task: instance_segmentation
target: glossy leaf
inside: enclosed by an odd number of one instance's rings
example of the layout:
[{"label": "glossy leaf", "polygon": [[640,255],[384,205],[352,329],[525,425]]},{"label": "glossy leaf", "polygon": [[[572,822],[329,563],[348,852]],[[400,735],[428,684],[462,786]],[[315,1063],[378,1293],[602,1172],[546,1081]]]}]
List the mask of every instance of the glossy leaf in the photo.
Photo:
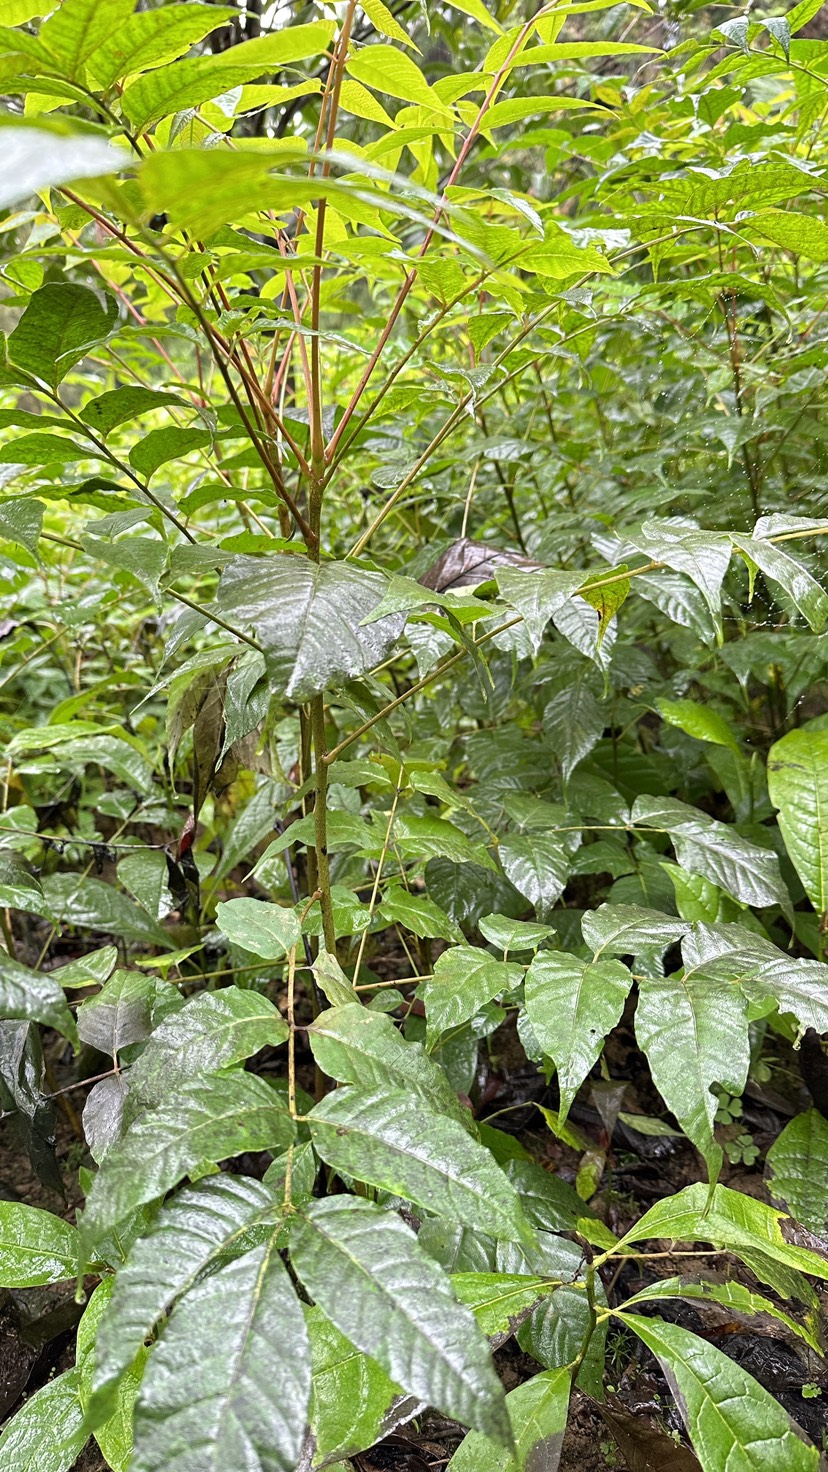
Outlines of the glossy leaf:
[{"label": "glossy leaf", "polygon": [[704,1472],[718,1472],[726,1466],[743,1468],[745,1472],[769,1472],[781,1462],[793,1472],[817,1472],[821,1455],[803,1435],[777,1401],[744,1370],[716,1348],[678,1325],[627,1314],[619,1316],[657,1357],[672,1390]]},{"label": "glossy leaf", "polygon": [[131,1107],[165,1103],[176,1085],[202,1074],[209,1074],[243,1060],[267,1045],[276,1046],[287,1038],[287,1026],[272,1003],[258,993],[228,986],[222,990],[193,996],[184,1007],[175,1011],[156,1028],[141,1055],[132,1066],[129,1073]]},{"label": "glossy leaf", "polygon": [[817,1354],[821,1354],[821,1346],[815,1335],[763,1296],[752,1291],[737,1281],[725,1280],[720,1282],[705,1278],[698,1282],[677,1277],[659,1280],[636,1294],[625,1302],[625,1310],[640,1303],[675,1298],[680,1298],[692,1302],[711,1302],[731,1309],[738,1314],[749,1314],[773,1319],[784,1326],[788,1332],[801,1339]]},{"label": "glossy leaf", "polygon": [[460,1123],[422,1108],[412,1111],[409,1094],[388,1087],[370,1093],[350,1086],[327,1096],[313,1111],[308,1121],[316,1150],[324,1161],[367,1183],[389,1190],[440,1216],[508,1240],[519,1240],[531,1235],[517,1195],[486,1150],[471,1139]]},{"label": "glossy leaf", "polygon": [[69,1472],[87,1440],[87,1436],[79,1394],[79,1373],[74,1367],[49,1382],[29,1398],[0,1434],[0,1472]]},{"label": "glossy leaf", "polygon": [[514,886],[533,906],[539,919],[545,920],[563,892],[569,875],[572,860],[563,843],[554,836],[538,832],[510,834],[500,843],[499,856],[506,876]]},{"label": "glossy leaf", "polygon": [[214,1472],[245,1464],[265,1472],[294,1472],[304,1438],[311,1379],[310,1351],[301,1306],[272,1238],[269,1243],[248,1252],[197,1284],[175,1309],[147,1364],[135,1412],[135,1450],[130,1472],[166,1472],[169,1467]]},{"label": "glossy leaf", "polygon": [[467,1128],[471,1126],[471,1113],[458,1099],[441,1067],[424,1050],[421,1044],[404,1040],[390,1019],[352,1001],[321,1013],[308,1028],[308,1039],[315,1058],[324,1073],[341,1083],[357,1085],[364,1089],[380,1089],[390,1081],[418,1095],[433,1110],[457,1120]]},{"label": "glossy leaf", "polygon": [[293,1123],[275,1094],[264,1081],[251,1076],[226,1074],[193,1079],[168,1096],[165,1103],[143,1112],[103,1160],[88,1197],[82,1223],[83,1239],[89,1248],[138,1206],[144,1205],[172,1188],[186,1175],[205,1162],[214,1163],[246,1151],[286,1148],[294,1133]]},{"label": "glossy leaf", "polygon": [[224,934],[234,943],[267,960],[283,959],[287,951],[299,942],[301,935],[298,919],[293,910],[254,899],[241,898],[221,903],[217,907],[217,923]]},{"label": "glossy leaf", "polygon": [[393,1381],[411,1394],[509,1444],[510,1438],[503,1393],[492,1366],[484,1334],[476,1328],[472,1314],[455,1301],[447,1277],[419,1247],[412,1231],[399,1218],[365,1201],[332,1198],[314,1204],[291,1230],[291,1254],[300,1277],[321,1309],[357,1347],[377,1358]]},{"label": "glossy leaf", "polygon": [[78,1039],[76,1024],[68,1007],[61,987],[49,975],[30,970],[0,952],[0,1014],[7,1019],[17,1019],[38,1022],[54,1028],[77,1045]]},{"label": "glossy leaf", "polygon": [[[135,1403],[145,1368],[147,1353],[145,1346],[141,1345],[132,1364],[118,1386],[111,1416],[95,1429],[95,1439],[108,1466],[114,1472],[126,1472],[131,1460],[133,1447],[132,1425]],[[101,1319],[111,1299],[116,1279],[110,1276],[101,1281],[89,1300],[78,1328],[77,1347],[77,1363],[80,1374],[80,1401],[86,1416],[89,1411],[92,1369]]]},{"label": "glossy leaf", "polygon": [[317,1459],[347,1456],[372,1446],[420,1409],[419,1402],[403,1394],[374,1358],[360,1352],[316,1306],[305,1309],[306,1322],[310,1341],[313,1369],[310,1421]]},{"label": "glossy leaf", "polygon": [[824,1236],[828,1225],[828,1205],[824,1188],[825,1172],[828,1165],[828,1122],[815,1107],[791,1119],[768,1150],[766,1159],[769,1175],[769,1185],[772,1196],[788,1209],[806,1228],[820,1236]]},{"label": "glossy leaf", "polygon": [[660,1238],[689,1242],[707,1241],[737,1252],[761,1253],[786,1267],[824,1279],[828,1278],[828,1258],[808,1248],[795,1245],[789,1228],[790,1218],[762,1202],[721,1185],[716,1185],[712,1190],[700,1182],[654,1204],[621,1240],[621,1248],[632,1243]]},{"label": "glossy leaf", "polygon": [[73,366],[110,334],[117,322],[117,308],[112,297],[105,298],[103,306],[98,295],[86,287],[69,282],[45,284],[33,294],[16,327],[9,337],[7,347],[9,362],[15,367],[55,389]]},{"label": "glossy leaf", "polygon": [[605,717],[594,695],[587,685],[581,683],[559,693],[544,709],[543,718],[544,732],[561,765],[564,781],[568,780],[575,768],[592,750],[604,733]]},{"label": "glossy leaf", "polygon": [[614,960],[595,961],[590,965],[574,956],[547,952],[536,956],[527,973],[525,992],[527,1016],[542,1051],[555,1061],[561,1093],[561,1121],[565,1120],[577,1091],[599,1056],[605,1036],[619,1020],[632,983],[632,976],[625,966]]},{"label": "glossy leaf", "polygon": [[502,993],[512,991],[523,979],[523,967],[498,961],[485,951],[469,946],[456,946],[444,951],[435,962],[433,976],[420,984],[419,990],[425,1004],[429,1036],[435,1037],[466,1022],[488,1002]]},{"label": "glossy leaf", "polygon": [[780,874],[778,856],[771,850],[761,848],[742,837],[733,826],[712,819],[702,812],[674,799],[640,797],[633,806],[632,822],[668,831],[680,865],[720,886],[743,903],[758,906],[780,905],[787,913],[790,909],[790,901]]},{"label": "glossy leaf", "polygon": [[703,966],[686,971],[683,977],[647,978],[640,981],[636,1016],[636,1037],[648,1060],[656,1087],[684,1130],[705,1157],[712,1175],[717,1173],[722,1156],[713,1136],[713,1122],[718,1104],[711,1087],[715,1082],[739,1097],[745,1085],[750,1058],[746,999],[736,986],[723,987],[719,976],[706,974]]},{"label": "glossy leaf", "polygon": [[243,1248],[245,1232],[254,1224],[272,1215],[279,1205],[268,1188],[252,1178],[219,1174],[180,1191],[162,1208],[146,1234],[138,1238],[119,1272],[96,1334],[94,1364],[90,1380],[91,1403],[88,1408],[94,1425],[100,1425],[112,1410],[115,1389],[164,1314],[206,1273]]},{"label": "glossy leaf", "polygon": [[363,626],[363,622],[381,600],[386,580],[349,564],[329,563],[317,567],[301,559],[276,554],[265,561],[249,557],[235,558],[223,572],[219,593],[219,604],[224,613],[253,629],[266,652],[269,674],[274,692],[302,701],[318,693],[333,681],[359,676],[382,659],[401,631],[402,619],[397,615]]}]

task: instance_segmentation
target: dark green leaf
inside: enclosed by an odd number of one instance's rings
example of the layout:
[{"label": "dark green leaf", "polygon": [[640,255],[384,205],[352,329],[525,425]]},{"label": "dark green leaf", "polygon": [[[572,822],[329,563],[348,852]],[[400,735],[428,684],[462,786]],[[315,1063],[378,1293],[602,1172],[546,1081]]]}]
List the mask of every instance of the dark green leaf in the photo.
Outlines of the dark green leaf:
[{"label": "dark green leaf", "polygon": [[246,1232],[276,1210],[279,1205],[268,1188],[252,1178],[218,1174],[181,1191],[161,1209],[147,1234],[138,1238],[115,1280],[114,1290],[98,1329],[91,1386],[93,1397],[89,1410],[95,1425],[106,1419],[113,1406],[113,1391],[164,1314],[206,1273],[214,1269],[223,1258],[243,1249]]},{"label": "dark green leaf", "polygon": [[100,296],[88,288],[69,282],[45,284],[34,293],[7,344],[9,363],[55,389],[71,368],[108,337],[117,324],[118,310],[113,298]]}]

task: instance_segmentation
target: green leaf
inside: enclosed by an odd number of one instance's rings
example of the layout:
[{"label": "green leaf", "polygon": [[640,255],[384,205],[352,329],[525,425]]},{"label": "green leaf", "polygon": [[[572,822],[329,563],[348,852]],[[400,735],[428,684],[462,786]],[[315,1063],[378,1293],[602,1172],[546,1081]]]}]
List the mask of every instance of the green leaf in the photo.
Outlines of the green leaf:
[{"label": "green leaf", "polygon": [[223,1472],[246,1465],[262,1472],[294,1472],[303,1444],[309,1404],[311,1376],[310,1350],[301,1305],[278,1253],[276,1233],[268,1243],[245,1254],[195,1286],[177,1306],[149,1358],[135,1413],[135,1452],[129,1472],[166,1472],[174,1466],[199,1468],[199,1472]]},{"label": "green leaf", "polygon": [[713,1122],[718,1102],[711,1089],[716,1082],[738,1097],[745,1086],[750,1059],[746,997],[734,986],[723,986],[719,975],[706,973],[702,961],[696,968],[688,967],[683,977],[649,978],[640,980],[636,1022],[636,1039],[647,1057],[657,1089],[683,1129],[704,1156],[712,1174],[717,1174],[722,1155],[713,1138]]},{"label": "green leaf", "polygon": [[346,563],[329,562],[317,565],[300,556],[274,554],[267,558],[235,557],[223,571],[217,600],[222,611],[233,619],[251,627],[265,649],[272,689],[277,695],[303,702],[333,683],[361,675],[383,659],[404,625],[402,616],[393,616],[363,627],[363,620],[378,605],[387,581],[381,576]]},{"label": "green leaf", "polygon": [[89,1193],[82,1221],[82,1234],[87,1250],[134,1210],[162,1195],[202,1163],[215,1163],[247,1151],[287,1148],[294,1134],[293,1122],[280,1104],[279,1096],[262,1080],[249,1075],[229,1073],[194,1079],[184,1084],[158,1108],[145,1110],[115,1145],[107,1152]]},{"label": "green leaf", "polygon": [[126,940],[137,941],[168,948],[169,934],[139,906],[106,881],[71,873],[57,873],[43,877],[43,892],[49,907],[65,924],[113,935]]},{"label": "green leaf", "polygon": [[275,904],[248,898],[241,898],[218,904],[216,914],[218,927],[231,942],[266,960],[280,960],[302,939],[298,918],[293,910]]},{"label": "green leaf", "polygon": [[483,126],[486,130],[509,125],[539,114],[547,114],[567,110],[591,109],[595,106],[587,99],[576,98],[562,94],[558,96],[540,97],[518,97],[497,102],[487,110]]},{"label": "green leaf", "polygon": [[450,947],[440,955],[434,965],[433,975],[420,983],[419,992],[425,1004],[429,1039],[434,1039],[444,1032],[460,1026],[471,1018],[488,1002],[505,991],[512,991],[523,980],[523,967],[495,960],[488,952],[468,945]]},{"label": "green leaf", "polygon": [[633,955],[654,948],[664,951],[689,931],[689,925],[687,921],[636,905],[615,905],[606,903],[583,915],[582,932],[585,940],[597,957],[607,951],[610,955]]},{"label": "green leaf", "polygon": [[556,1175],[528,1159],[515,1159],[508,1162],[505,1168],[507,1175],[518,1191],[525,1213],[533,1225],[546,1232],[565,1232],[577,1230],[591,1214],[573,1188]]},{"label": "green leaf", "polygon": [[32,194],[48,187],[72,182],[79,179],[114,173],[128,164],[128,156],[123,150],[113,147],[101,137],[86,135],[62,136],[33,127],[9,127],[3,129],[3,155],[0,170],[0,209],[22,201]]},{"label": "green leaf", "polygon": [[173,426],[150,430],[132,448],[129,453],[130,462],[148,481],[162,465],[212,445],[212,436],[208,431],[195,428],[180,428]]},{"label": "green leaf", "polygon": [[600,1055],[605,1036],[619,1021],[632,981],[631,973],[619,961],[605,960],[588,963],[572,955],[544,952],[535,957],[527,973],[525,990],[526,1012],[539,1046],[556,1064],[561,1094],[560,1115],[565,1120],[578,1089]]},{"label": "green leaf", "polygon": [[27,498],[11,498],[0,502],[0,540],[6,540],[25,547],[34,554],[36,550],[42,528],[44,509],[43,503],[38,500]]},{"label": "green leaf", "polygon": [[54,464],[66,464],[71,461],[85,458],[96,453],[63,436],[38,433],[34,433],[14,440],[0,448],[0,464],[27,466]]},{"label": "green leaf", "polygon": [[728,1356],[680,1326],[636,1315],[618,1314],[618,1318],[641,1339],[657,1357],[671,1389],[704,1472],[719,1472],[726,1467],[746,1472],[771,1472],[771,1468],[784,1466],[787,1472],[818,1472],[821,1456],[773,1397]]},{"label": "green leaf", "polygon": [[404,1395],[375,1360],[357,1350],[317,1307],[305,1309],[313,1366],[311,1413],[311,1430],[316,1440],[316,1456],[319,1461],[347,1456],[373,1446],[402,1420],[417,1408],[417,1403]]},{"label": "green leaf", "polygon": [[332,36],[333,25],[321,23],[294,25],[234,46],[231,52],[183,59],[144,73],[126,86],[121,99],[124,113],[138,132],[143,132],[163,118],[186,108],[192,108],[276,69],[324,52]]},{"label": "green leaf", "polygon": [[44,382],[54,391],[72,367],[109,336],[117,324],[118,308],[112,297],[104,297],[103,304],[98,294],[87,288],[71,282],[50,282],[35,291],[7,343],[9,364]]},{"label": "green leaf", "polygon": [[662,699],[657,702],[657,710],[664,720],[696,739],[727,747],[738,749],[738,740],[731,726],[717,711],[709,706],[691,699],[669,700]]},{"label": "green leaf", "polygon": [[74,1278],[77,1272],[78,1250],[78,1234],[75,1228],[50,1212],[16,1202],[2,1201],[0,1205],[0,1286],[7,1288],[33,1287]]},{"label": "green leaf", "polygon": [[605,716],[590,688],[581,681],[558,693],[545,707],[543,714],[543,730],[561,766],[565,784],[577,765],[588,755],[604,734]]},{"label": "green leaf", "polygon": [[[32,971],[0,952],[0,1016],[7,1019],[17,1019],[35,1022],[55,1029],[77,1046],[79,1041],[75,1021],[68,1007],[61,986],[50,975]],[[4,901],[3,890],[0,886],[0,901]]]},{"label": "green leaf", "polygon": [[730,539],[722,535],[675,526],[662,521],[647,521],[643,524],[640,538],[636,539],[640,550],[653,560],[662,562],[675,571],[686,574],[700,590],[717,627],[719,623],[721,606],[721,587],[730,562],[731,546]]},{"label": "green leaf", "polygon": [[536,1375],[508,1395],[506,1403],[516,1442],[515,1458],[494,1444],[491,1439],[473,1431],[468,1434],[448,1463],[448,1472],[514,1472],[558,1472],[567,1420],[571,1379],[568,1370],[557,1370]]},{"label": "green leaf", "polygon": [[438,938],[454,943],[462,938],[462,933],[443,910],[425,895],[415,893],[393,884],[385,893],[379,911],[382,918],[390,923],[396,923],[420,938]]},{"label": "green leaf", "polygon": [[0,856],[0,904],[51,920],[56,918],[43,892],[41,885],[29,868],[23,856],[13,851],[6,850]]},{"label": "green leaf", "polygon": [[828,731],[796,729],[775,742],[768,753],[768,784],[771,801],[779,809],[778,822],[788,853],[811,902],[820,917],[828,911]]},{"label": "green leaf", "polygon": [[401,1388],[452,1416],[487,1433],[506,1446],[512,1444],[502,1389],[491,1362],[488,1346],[471,1313],[456,1302],[449,1282],[439,1267],[419,1248],[415,1234],[396,1216],[367,1201],[336,1197],[312,1204],[291,1229],[291,1253],[294,1266],[310,1294],[336,1326],[363,1352],[372,1354]]},{"label": "green leaf", "polygon": [[513,919],[507,916],[494,913],[480,919],[478,927],[482,935],[490,942],[506,953],[511,950],[521,951],[536,950],[543,942],[555,933],[551,927],[545,925]]},{"label": "green leaf", "polygon": [[277,1046],[288,1037],[288,1029],[279,1012],[267,998],[258,993],[231,986],[212,992],[203,992],[191,998],[156,1028],[141,1055],[132,1066],[129,1073],[130,1105],[132,1110],[164,1103],[176,1087],[199,1074],[213,1073],[239,1062],[267,1046]]},{"label": "green leaf", "polygon": [[712,1302],[732,1309],[738,1314],[764,1315],[778,1321],[792,1334],[804,1340],[814,1352],[821,1355],[822,1349],[817,1336],[783,1311],[769,1300],[735,1280],[715,1281],[711,1279],[696,1281],[677,1277],[659,1280],[638,1292],[624,1303],[625,1310],[644,1302],[678,1298],[690,1301]]},{"label": "green leaf", "polygon": [[[140,386],[126,386],[108,391],[86,403],[78,416],[99,435],[104,437],[121,424],[168,405],[186,408],[186,403],[176,394],[148,389]],[[134,19],[167,16],[178,7],[170,7],[162,11],[143,12]]]},{"label": "green leaf", "polygon": [[39,40],[61,64],[61,73],[72,80],[82,78],[83,63],[99,44],[129,18],[134,7],[134,0],[108,0],[105,9],[93,0],[62,0],[61,4],[40,27]]},{"label": "green leaf", "polygon": [[87,69],[99,87],[108,88],[113,82],[174,60],[216,28],[235,16],[236,12],[230,7],[199,4],[189,0],[187,4],[171,4],[157,10],[141,11],[130,16],[114,31],[103,37],[97,47],[87,58]]},{"label": "green leaf", "polygon": [[636,799],[632,812],[632,823],[665,830],[669,835],[679,864],[692,873],[698,874],[716,884],[745,904],[763,907],[779,905],[787,915],[790,911],[790,900],[782,878],[776,853],[752,843],[741,836],[732,825],[713,820],[699,810],[674,799],[643,796]]},{"label": "green leaf", "polygon": [[103,1053],[115,1056],[123,1048],[147,1038],[151,1030],[151,1009],[155,994],[155,980],[138,972],[116,970],[97,995],[82,1003],[77,1014],[78,1032],[81,1040]]},{"label": "green leaf", "polygon": [[0,1472],[70,1472],[88,1437],[79,1396],[79,1371],[73,1368],[49,1382],[29,1398],[6,1426],[0,1437]]},{"label": "green leaf", "polygon": [[386,5],[383,0],[364,0],[361,7],[376,31],[380,34],[418,51],[419,49],[400,25]]},{"label": "green leaf", "polygon": [[395,847],[402,856],[414,859],[448,858],[457,863],[473,863],[493,869],[494,865],[485,847],[481,844],[472,842],[461,830],[448,820],[426,814],[422,815],[403,813],[396,818],[393,832]]},{"label": "green leaf", "polygon": [[508,834],[501,842],[498,852],[506,876],[518,891],[532,904],[540,920],[546,919],[565,888],[571,868],[571,857],[562,840],[553,835],[540,832],[529,832],[522,834]]},{"label": "green leaf", "polygon": [[449,122],[452,116],[433,88],[429,86],[421,70],[412,59],[392,46],[379,43],[352,53],[347,63],[348,75],[367,86],[378,91],[385,97],[391,97],[426,107]]},{"label": "green leaf", "polygon": [[458,1099],[441,1067],[424,1050],[421,1044],[404,1040],[390,1019],[351,1000],[321,1013],[307,1029],[308,1040],[317,1063],[325,1074],[340,1083],[357,1085],[364,1089],[380,1089],[390,1080],[421,1098],[426,1106],[461,1123],[468,1130],[472,1125],[471,1113]]},{"label": "green leaf", "polygon": [[[131,1462],[133,1443],[132,1429],[134,1408],[144,1371],[147,1354],[146,1348],[141,1344],[132,1364],[118,1386],[111,1416],[95,1430],[95,1438],[109,1468],[114,1472],[126,1472]],[[110,1301],[115,1285],[115,1278],[111,1276],[101,1281],[91,1297],[78,1327],[76,1360],[80,1375],[80,1399],[84,1414],[88,1415],[91,1389],[91,1380],[100,1323]]]},{"label": "green leaf", "polygon": [[251,1227],[273,1214],[279,1204],[266,1186],[251,1178],[220,1174],[183,1189],[162,1208],[146,1233],[134,1242],[125,1265],[117,1272],[111,1297],[102,1316],[97,1335],[87,1408],[93,1425],[99,1425],[113,1412],[115,1389],[163,1316],[206,1274],[217,1267],[223,1259],[243,1250]]},{"label": "green leaf", "polygon": [[438,1115],[424,1106],[412,1111],[410,1094],[387,1087],[370,1093],[350,1086],[336,1091],[317,1104],[308,1120],[314,1145],[322,1160],[358,1179],[400,1195],[434,1214],[508,1240],[532,1238],[516,1193],[490,1156],[456,1120]]},{"label": "green leaf", "polygon": [[788,1268],[826,1280],[828,1276],[828,1257],[789,1242],[783,1233],[783,1227],[793,1235],[794,1224],[786,1214],[742,1193],[720,1185],[711,1188],[700,1182],[655,1203],[621,1240],[619,1250],[639,1241],[665,1238],[685,1242],[708,1242],[735,1252],[739,1255],[759,1253]]},{"label": "green leaf", "polygon": [[818,13],[822,6],[823,0],[799,0],[798,4],[788,12],[786,18],[792,35],[803,28]]},{"label": "green leaf", "polygon": [[169,876],[165,854],[157,850],[147,849],[126,854],[118,863],[117,872],[120,881],[132,894],[153,919],[163,919],[173,908],[173,901],[168,885]]},{"label": "green leaf", "polygon": [[811,1108],[793,1119],[787,1124],[768,1151],[766,1157],[769,1173],[769,1185],[772,1196],[790,1210],[793,1216],[812,1232],[824,1237],[828,1223],[828,1196],[825,1189],[826,1173],[828,1166],[828,1122],[817,1109]]},{"label": "green leaf", "polygon": [[579,573],[546,568],[531,572],[498,567],[495,573],[500,595],[506,603],[522,616],[531,640],[533,652],[538,653],[546,627],[554,614],[561,610],[584,580]]},{"label": "green leaf", "polygon": [[736,547],[759,568],[768,579],[779,584],[814,631],[821,634],[828,623],[828,595],[804,565],[781,548],[768,541],[755,537],[734,536],[733,540]]},{"label": "green leaf", "polygon": [[788,956],[763,937],[738,925],[696,925],[684,943],[685,960],[688,965],[704,965],[707,973],[718,977],[720,983],[738,981],[750,1005],[752,1016],[765,1016],[774,1005],[783,1013],[792,1013],[803,1031],[810,1027],[821,1033],[828,1030],[828,967],[816,961]]},{"label": "green leaf", "polygon": [[548,1278],[519,1274],[475,1272],[451,1274],[451,1285],[456,1298],[472,1310],[479,1326],[488,1337],[511,1337],[519,1323],[534,1306],[550,1294],[556,1286],[555,1281]]},{"label": "green leaf", "polygon": [[352,983],[344,973],[335,956],[321,948],[313,964],[314,977],[319,988],[333,1008],[346,1007],[359,1000]]}]

